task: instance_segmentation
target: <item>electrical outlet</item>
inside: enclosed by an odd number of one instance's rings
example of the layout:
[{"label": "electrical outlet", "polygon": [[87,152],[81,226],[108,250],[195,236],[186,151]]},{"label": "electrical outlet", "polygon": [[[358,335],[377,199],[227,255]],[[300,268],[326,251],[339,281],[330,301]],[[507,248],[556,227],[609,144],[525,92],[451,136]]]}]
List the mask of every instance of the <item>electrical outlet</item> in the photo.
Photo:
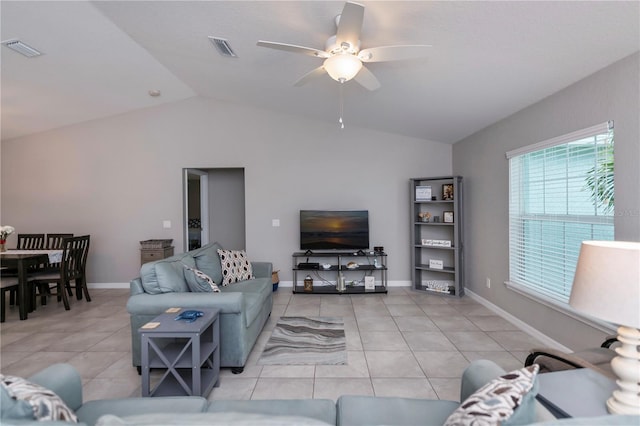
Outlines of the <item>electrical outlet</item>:
[{"label": "electrical outlet", "polygon": [[486,286],[487,288],[491,288],[491,282],[490,278],[486,278]]}]

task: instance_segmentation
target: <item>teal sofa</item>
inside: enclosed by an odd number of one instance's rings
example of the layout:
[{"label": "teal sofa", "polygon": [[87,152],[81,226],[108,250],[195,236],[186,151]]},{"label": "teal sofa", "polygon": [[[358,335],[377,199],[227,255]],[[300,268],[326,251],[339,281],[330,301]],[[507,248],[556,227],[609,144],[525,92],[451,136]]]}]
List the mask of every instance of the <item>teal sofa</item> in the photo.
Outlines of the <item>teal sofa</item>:
[{"label": "teal sofa", "polygon": [[[324,399],[272,400],[219,400],[209,401],[200,397],[133,398],[123,399],[83,401],[81,379],[77,371],[70,364],[55,364],[27,379],[55,392],[77,416],[81,425],[119,426],[124,425],[225,425],[229,426],[250,425],[310,426],[321,425],[353,426],[383,424],[391,426],[441,425],[460,404],[454,401],[360,396],[341,396],[336,402]],[[640,416],[607,416],[592,418],[554,420],[537,424],[538,417],[535,397],[536,389],[535,384],[515,412],[503,425],[529,425],[534,424],[543,426],[596,425],[640,425]],[[463,401],[484,384],[506,373],[492,361],[479,360],[471,363],[463,373],[460,397]],[[4,425],[63,425],[67,422],[37,422],[24,413],[20,406],[24,401],[14,401],[0,385],[0,423]]]},{"label": "teal sofa", "polygon": [[[130,314],[132,358],[133,367],[141,368],[141,342],[138,329],[143,325],[170,308],[175,307],[197,309],[216,308],[220,310],[220,359],[221,367],[231,367],[234,373],[242,372],[247,359],[271,312],[273,303],[271,278],[272,264],[267,262],[251,262],[252,271],[255,278],[234,283],[224,287],[221,284],[223,279],[221,262],[217,250],[223,248],[217,243],[211,243],[200,248],[161,260],[142,265],[139,277],[130,282],[130,297],[127,304],[127,310]],[[186,266],[205,272],[220,288],[220,293],[206,292],[191,292],[189,284]]]}]

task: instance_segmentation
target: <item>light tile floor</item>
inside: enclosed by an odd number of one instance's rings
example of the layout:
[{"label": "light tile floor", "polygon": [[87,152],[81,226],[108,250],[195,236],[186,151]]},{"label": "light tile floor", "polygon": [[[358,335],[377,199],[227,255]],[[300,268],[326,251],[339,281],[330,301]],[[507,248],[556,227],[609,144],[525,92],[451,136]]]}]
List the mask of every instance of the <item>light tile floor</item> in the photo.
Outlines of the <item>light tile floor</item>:
[{"label": "light tile floor", "polygon": [[[520,368],[530,347],[541,346],[540,342],[468,297],[456,299],[415,292],[408,288],[389,288],[389,294],[347,295],[320,295],[292,294],[291,288],[281,287],[275,294],[272,314],[250,356],[243,374],[235,375],[228,369],[222,369],[220,386],[211,391],[209,399],[251,399],[336,398],[344,394],[430,398],[458,400],[460,375],[469,362],[479,358],[491,359],[507,370]],[[32,312],[27,321],[18,321],[17,307],[8,308],[6,323],[0,324],[0,372],[9,375],[28,376],[53,363],[68,362],[78,369],[82,377],[84,400],[140,396],[140,377],[131,365],[129,317],[125,308],[129,292],[121,289],[91,289],[92,302],[72,300],[71,310],[67,311],[54,300]],[[293,315],[320,316],[339,316],[344,318],[348,355],[348,365],[284,366],[260,366],[257,361],[279,317]]]}]

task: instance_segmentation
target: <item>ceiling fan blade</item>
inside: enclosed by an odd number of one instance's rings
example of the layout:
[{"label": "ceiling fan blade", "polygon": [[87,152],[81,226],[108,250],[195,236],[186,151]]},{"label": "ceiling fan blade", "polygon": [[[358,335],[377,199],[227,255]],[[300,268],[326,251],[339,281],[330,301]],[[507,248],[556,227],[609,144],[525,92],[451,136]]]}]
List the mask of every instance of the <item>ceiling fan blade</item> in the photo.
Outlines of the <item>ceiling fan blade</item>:
[{"label": "ceiling fan blade", "polygon": [[381,86],[377,78],[367,68],[363,66],[354,79],[357,82],[367,89],[371,91],[377,90]]},{"label": "ceiling fan blade", "polygon": [[321,75],[326,73],[326,72],[323,66],[319,66],[321,67],[316,68],[309,72],[304,75],[294,83],[294,87],[299,87],[320,76]]},{"label": "ceiling fan blade", "polygon": [[336,34],[336,42],[339,47],[344,41],[356,48],[358,47],[358,43],[362,27],[364,14],[364,6],[360,4],[352,2],[346,2],[340,17]]},{"label": "ceiling fan blade", "polygon": [[358,55],[359,59],[364,62],[379,62],[403,60],[419,58],[427,56],[429,49],[432,45],[399,45],[397,46],[386,46],[370,48],[361,50]]},{"label": "ceiling fan blade", "polygon": [[284,51],[296,53],[300,53],[311,56],[316,57],[323,58],[327,58],[331,55],[324,51],[312,48],[290,44],[275,42],[259,40],[257,43],[258,46],[270,48]]}]

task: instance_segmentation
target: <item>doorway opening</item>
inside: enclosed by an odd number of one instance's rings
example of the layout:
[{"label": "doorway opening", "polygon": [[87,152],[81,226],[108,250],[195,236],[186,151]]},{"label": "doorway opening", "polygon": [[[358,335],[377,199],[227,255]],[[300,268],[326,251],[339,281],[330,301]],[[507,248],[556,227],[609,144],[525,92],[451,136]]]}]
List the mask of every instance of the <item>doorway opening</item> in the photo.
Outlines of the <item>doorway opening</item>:
[{"label": "doorway opening", "polygon": [[246,240],[245,235],[245,193],[244,168],[184,168],[184,251],[192,250],[205,245],[210,242],[216,241],[225,248],[240,250],[245,249]]}]

